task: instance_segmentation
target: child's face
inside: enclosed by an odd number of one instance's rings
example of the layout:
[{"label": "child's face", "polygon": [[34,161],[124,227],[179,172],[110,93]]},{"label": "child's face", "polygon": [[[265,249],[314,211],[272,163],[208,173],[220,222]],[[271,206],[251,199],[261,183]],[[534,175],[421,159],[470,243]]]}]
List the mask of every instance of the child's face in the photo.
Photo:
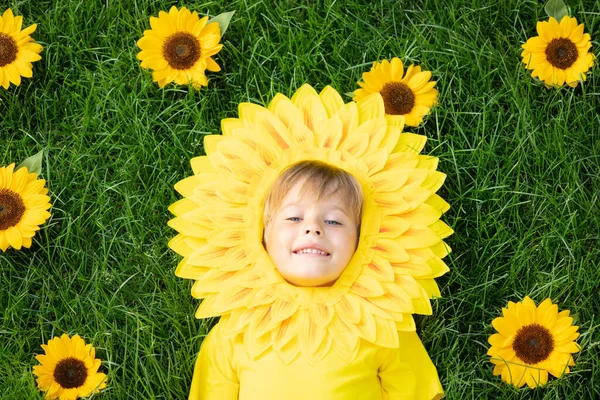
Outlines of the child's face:
[{"label": "child's face", "polygon": [[302,186],[300,181],[287,194],[265,230],[265,247],[280,274],[290,283],[297,286],[327,286],[335,282],[351,259],[357,245],[358,223],[347,208],[343,198],[336,194],[316,201],[301,194],[299,190]]}]

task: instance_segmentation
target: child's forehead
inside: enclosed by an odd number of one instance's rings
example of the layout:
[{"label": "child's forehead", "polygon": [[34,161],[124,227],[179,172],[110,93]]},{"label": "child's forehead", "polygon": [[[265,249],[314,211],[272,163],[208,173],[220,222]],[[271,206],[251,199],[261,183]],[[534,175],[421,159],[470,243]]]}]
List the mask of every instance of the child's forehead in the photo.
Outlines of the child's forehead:
[{"label": "child's forehead", "polygon": [[329,198],[313,199],[308,198],[300,199],[291,199],[282,203],[280,209],[287,208],[300,208],[308,206],[319,205],[325,206],[328,208],[339,209],[343,211],[348,211],[349,205],[343,202],[338,200],[337,196],[330,196]]},{"label": "child's forehead", "polygon": [[345,205],[349,201],[343,198],[335,189],[332,184],[322,188],[323,190],[319,190],[303,181],[304,182],[299,182],[292,186],[282,199],[282,205],[293,203],[300,203],[305,204],[336,201],[337,202]]},{"label": "child's forehead", "polygon": [[292,192],[290,191],[284,198],[279,208],[279,211],[286,209],[303,208],[317,205],[334,210],[339,210],[345,213],[349,213],[350,206],[349,202],[338,193],[334,192],[319,196],[317,194],[304,191],[298,191]]}]

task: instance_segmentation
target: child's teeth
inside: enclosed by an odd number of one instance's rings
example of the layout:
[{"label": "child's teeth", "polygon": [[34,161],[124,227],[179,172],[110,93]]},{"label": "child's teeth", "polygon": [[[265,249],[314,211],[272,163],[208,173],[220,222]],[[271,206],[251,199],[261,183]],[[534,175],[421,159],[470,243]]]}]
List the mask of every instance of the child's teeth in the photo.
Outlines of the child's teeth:
[{"label": "child's teeth", "polygon": [[297,253],[307,253],[316,254],[324,255],[328,254],[324,252],[319,250],[313,249],[305,249],[301,250]]}]

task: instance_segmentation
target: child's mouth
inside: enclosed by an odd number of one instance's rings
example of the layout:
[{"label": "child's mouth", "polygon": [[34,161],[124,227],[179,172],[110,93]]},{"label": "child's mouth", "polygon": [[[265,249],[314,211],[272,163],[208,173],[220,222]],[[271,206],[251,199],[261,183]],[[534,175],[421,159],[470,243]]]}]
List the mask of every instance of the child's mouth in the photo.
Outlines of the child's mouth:
[{"label": "child's mouth", "polygon": [[292,252],[295,254],[302,254],[322,256],[328,256],[331,254],[329,253],[319,249],[311,248],[303,248],[305,249],[295,250]]}]

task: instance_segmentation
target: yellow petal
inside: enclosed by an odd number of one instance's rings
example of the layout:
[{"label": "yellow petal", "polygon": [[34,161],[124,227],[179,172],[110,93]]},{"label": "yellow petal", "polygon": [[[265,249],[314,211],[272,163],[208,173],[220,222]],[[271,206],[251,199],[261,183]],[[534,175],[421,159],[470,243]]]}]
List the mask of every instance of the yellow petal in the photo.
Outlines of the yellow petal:
[{"label": "yellow petal", "polygon": [[326,330],[318,327],[313,319],[312,319],[308,310],[300,311],[299,319],[300,327],[298,334],[302,353],[306,355],[312,355],[317,351],[323,340],[325,338]]},{"label": "yellow petal", "polygon": [[324,132],[323,131],[318,140],[319,140],[317,145],[320,147],[336,149],[340,143],[342,136],[342,124],[340,119],[337,115],[327,121],[327,127]]},{"label": "yellow petal", "polygon": [[21,76],[14,64],[9,64],[4,67],[5,73],[7,74],[8,78],[11,82],[17,86],[19,86],[21,82]]},{"label": "yellow petal", "polygon": [[222,229],[224,230],[215,229],[209,234],[207,238],[207,242],[215,246],[228,247],[240,246],[245,238],[244,232],[239,229]]},{"label": "yellow petal", "polygon": [[359,275],[354,283],[350,289],[350,291],[358,296],[363,298],[376,297],[384,295],[385,293],[384,289],[378,281],[372,277],[365,275]]},{"label": "yellow petal", "polygon": [[211,58],[209,56],[206,60],[206,69],[212,72],[217,72],[221,71],[221,67]]},{"label": "yellow petal", "polygon": [[271,339],[270,332],[258,337],[257,336],[245,335],[244,345],[246,351],[252,359],[256,358],[263,354],[271,345]]},{"label": "yellow petal", "polygon": [[287,344],[297,335],[293,328],[297,327],[296,322],[297,317],[294,309],[294,313],[290,317],[285,319],[279,324],[278,328],[273,331],[273,336],[272,340],[274,350],[280,350]]},{"label": "yellow petal", "polygon": [[382,193],[375,193],[373,197],[374,200],[381,209],[382,213],[387,216],[388,215],[396,215],[404,213],[411,209],[411,205],[400,196],[392,192],[386,192]]},{"label": "yellow petal", "polygon": [[210,267],[219,267],[222,261],[222,257],[224,257],[228,250],[228,248],[207,244],[197,249],[188,259],[188,263],[192,265]]},{"label": "yellow petal", "polygon": [[4,12],[3,17],[3,25],[1,33],[2,32],[3,32],[8,34],[12,32],[14,20],[14,16],[11,9],[9,8]]},{"label": "yellow petal", "polygon": [[352,295],[346,295],[341,298],[334,306],[336,311],[335,315],[336,315],[343,319],[345,323],[350,324],[355,324],[359,322],[361,318],[361,312],[360,305],[356,297]]},{"label": "yellow petal", "polygon": [[396,216],[385,216],[382,220],[379,233],[381,237],[395,238],[399,236],[405,232],[411,227],[411,223],[409,219],[403,218]]},{"label": "yellow petal", "polygon": [[325,328],[331,321],[333,317],[334,313],[333,308],[327,305],[319,303],[314,303],[316,304],[311,305],[309,309],[309,314],[312,320],[320,328]]},{"label": "yellow petal", "polygon": [[389,261],[377,255],[375,255],[372,261],[366,265],[364,273],[372,277],[380,282],[394,282],[394,271]]},{"label": "yellow petal", "polygon": [[298,308],[297,303],[284,301],[280,299],[278,299],[273,302],[273,305],[271,311],[271,315],[272,319],[276,322],[280,322],[286,320],[292,316]]},{"label": "yellow petal", "polygon": [[381,346],[389,348],[398,348],[399,344],[398,332],[396,326],[394,322],[390,320],[385,320],[379,318],[375,320],[377,334],[376,338],[377,342]]},{"label": "yellow petal", "polygon": [[412,249],[416,248],[429,247],[434,245],[441,241],[440,237],[437,235],[430,229],[426,227],[412,227],[399,236],[396,240],[399,245],[405,249]]},{"label": "yellow petal", "polygon": [[[375,319],[372,313],[365,309],[361,303],[361,309],[362,317],[360,322],[355,327],[362,338],[370,342],[375,342],[377,335],[377,328],[375,323]],[[364,299],[363,302],[367,302]]]},{"label": "yellow petal", "polygon": [[406,250],[398,243],[396,241],[384,238],[379,238],[373,248],[377,253],[381,257],[385,258],[391,262],[401,263],[410,260],[410,257]]},{"label": "yellow petal", "polygon": [[312,131],[319,134],[325,131],[328,118],[327,112],[318,96],[308,95],[304,96],[300,95],[292,99],[292,100],[304,114],[304,124]]},{"label": "yellow petal", "polygon": [[319,95],[325,109],[329,118],[333,117],[338,111],[340,109],[344,106],[344,102],[342,98],[338,92],[329,85],[323,89]]},{"label": "yellow petal", "polygon": [[333,331],[339,336],[339,340],[336,340],[335,346],[333,348],[345,361],[349,363],[354,360],[358,352],[360,344],[359,338],[351,327],[337,315],[332,321]]},{"label": "yellow petal", "polygon": [[359,125],[359,112],[356,103],[351,102],[339,109],[337,114],[342,122],[342,141],[349,135],[357,129]]},{"label": "yellow petal", "polygon": [[434,279],[416,279],[417,281],[425,291],[426,292],[428,297],[430,298],[434,298],[441,297],[441,294],[438,286]]},{"label": "yellow petal", "polygon": [[4,231],[8,242],[14,249],[19,250],[21,249],[22,245],[22,236],[17,228],[13,226],[14,227],[10,227]]},{"label": "yellow petal", "polygon": [[366,151],[369,144],[369,136],[366,134],[362,134],[358,132],[348,136],[339,146],[339,151],[345,151],[357,158],[360,158],[364,153]]},{"label": "yellow petal", "polygon": [[402,78],[404,73],[404,69],[402,61],[399,58],[395,57],[391,60],[390,64],[391,80],[399,82]]},{"label": "yellow petal", "polygon": [[396,274],[408,274],[413,276],[426,278],[429,277],[433,277],[433,273],[432,269],[427,261],[420,257],[414,255],[410,255],[410,259],[405,262],[395,263],[391,263],[392,267]]},{"label": "yellow petal", "polygon": [[357,103],[359,118],[359,124],[362,124],[368,121],[376,119],[385,117],[385,108],[384,104],[383,99],[379,93],[373,93],[358,101]]},{"label": "yellow petal", "polygon": [[408,133],[403,133],[400,137],[396,146],[394,149],[394,152],[399,152],[412,151],[418,154],[424,147],[427,139],[425,136]]}]

